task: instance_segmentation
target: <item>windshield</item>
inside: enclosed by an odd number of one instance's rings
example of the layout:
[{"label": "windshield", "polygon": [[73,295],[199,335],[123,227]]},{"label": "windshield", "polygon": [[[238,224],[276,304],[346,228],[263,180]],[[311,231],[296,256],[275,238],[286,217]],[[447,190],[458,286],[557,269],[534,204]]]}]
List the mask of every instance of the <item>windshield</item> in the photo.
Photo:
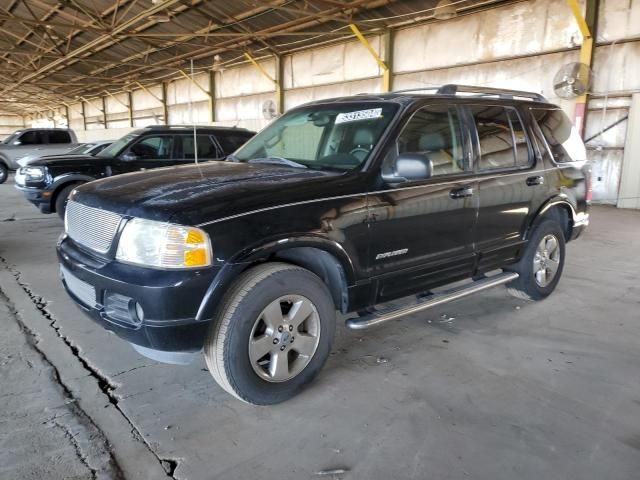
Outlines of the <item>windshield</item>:
[{"label": "windshield", "polygon": [[71,154],[80,154],[87,153],[96,145],[92,144],[81,144],[83,145],[79,145],[72,149],[67,153]]},{"label": "windshield", "polygon": [[115,157],[132,141],[140,135],[140,131],[135,131],[115,141],[108,147],[103,150],[94,156],[104,158],[111,158]]},{"label": "windshield", "polygon": [[362,102],[349,104],[315,105],[301,108],[286,114],[250,140],[233,155],[230,160],[255,163],[266,163],[286,165],[296,168],[308,168],[316,170],[336,170],[345,171],[352,170],[364,164],[398,109],[397,105],[389,103]]},{"label": "windshield", "polygon": [[9,144],[13,142],[22,132],[23,131],[18,130],[6,138],[2,143],[5,144]]}]

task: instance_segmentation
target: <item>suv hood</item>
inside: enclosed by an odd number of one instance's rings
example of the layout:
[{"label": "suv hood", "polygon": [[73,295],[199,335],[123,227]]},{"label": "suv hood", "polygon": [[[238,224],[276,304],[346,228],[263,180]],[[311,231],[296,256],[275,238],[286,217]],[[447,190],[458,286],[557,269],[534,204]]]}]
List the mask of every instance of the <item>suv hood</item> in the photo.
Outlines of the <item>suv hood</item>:
[{"label": "suv hood", "polygon": [[330,195],[328,184],[334,183],[336,177],[343,177],[342,173],[318,171],[275,165],[241,163],[217,161],[204,164],[162,168],[142,172],[120,175],[86,184],[75,190],[72,199],[87,205],[130,216],[193,225],[252,210]]},{"label": "suv hood", "polygon": [[30,166],[61,167],[70,166],[93,165],[91,166],[102,165],[111,165],[113,159],[86,155],[66,155],[62,154],[60,155],[49,155],[38,158],[28,162],[29,167]]}]

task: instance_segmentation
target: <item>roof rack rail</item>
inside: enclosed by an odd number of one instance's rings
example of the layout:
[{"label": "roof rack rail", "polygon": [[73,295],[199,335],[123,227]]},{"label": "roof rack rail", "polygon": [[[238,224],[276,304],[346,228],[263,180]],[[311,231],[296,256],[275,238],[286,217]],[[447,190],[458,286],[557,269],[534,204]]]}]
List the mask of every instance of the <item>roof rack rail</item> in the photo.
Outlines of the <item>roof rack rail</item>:
[{"label": "roof rack rail", "polygon": [[434,86],[432,87],[421,87],[411,88],[399,90],[395,90],[390,93],[403,93],[417,91],[436,91],[436,92],[442,87]]},{"label": "roof rack rail", "polygon": [[496,96],[500,98],[507,99],[523,98],[538,102],[547,102],[546,98],[541,94],[515,90],[501,89],[452,84],[447,84],[438,88],[436,93],[442,95],[455,95],[459,93],[469,93],[476,94],[480,96]]}]

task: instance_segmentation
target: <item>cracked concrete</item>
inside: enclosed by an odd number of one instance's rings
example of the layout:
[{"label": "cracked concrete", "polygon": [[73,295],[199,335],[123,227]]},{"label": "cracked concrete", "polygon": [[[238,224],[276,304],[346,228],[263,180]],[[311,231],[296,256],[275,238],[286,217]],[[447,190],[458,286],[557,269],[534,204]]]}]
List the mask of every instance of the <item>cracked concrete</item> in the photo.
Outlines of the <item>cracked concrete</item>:
[{"label": "cracked concrete", "polygon": [[[261,408],[246,406],[229,397],[213,383],[202,362],[187,367],[161,365],[139,356],[131,347],[86,319],[68,299],[58,283],[54,249],[62,224],[56,217],[41,215],[8,184],[0,185],[3,216],[15,219],[0,225],[0,254],[7,262],[0,270],[0,284],[28,329],[39,338],[38,346],[56,368],[73,404],[92,421],[125,478],[227,479],[312,479],[319,472],[342,470],[341,478],[393,479],[538,479],[629,480],[640,472],[640,385],[636,380],[640,365],[639,279],[640,213],[598,207],[586,237],[568,246],[569,259],[562,282],[552,297],[541,303],[525,303],[511,298],[500,288],[366,333],[355,334],[339,328],[334,350],[324,371],[310,389],[291,401],[275,407]],[[91,467],[100,472],[99,455],[84,465],[69,434],[50,423],[66,446],[59,460],[73,462],[89,479]],[[5,407],[0,396],[0,413],[27,421],[34,414]],[[68,430],[84,449],[88,443],[75,427]],[[26,370],[35,359],[25,357],[15,360]],[[58,418],[52,413],[49,421],[65,422],[67,415]],[[389,361],[382,363],[370,360],[380,357]],[[38,391],[25,384],[25,392]]]}]

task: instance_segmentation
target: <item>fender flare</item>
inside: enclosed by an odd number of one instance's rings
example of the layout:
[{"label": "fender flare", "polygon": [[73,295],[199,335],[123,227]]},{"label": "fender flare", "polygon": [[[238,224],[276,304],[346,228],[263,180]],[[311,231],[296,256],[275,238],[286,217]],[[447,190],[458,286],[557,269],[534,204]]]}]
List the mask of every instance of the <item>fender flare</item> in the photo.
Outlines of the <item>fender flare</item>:
[{"label": "fender flare", "polygon": [[52,192],[57,190],[61,187],[67,184],[77,182],[84,182],[82,183],[90,182],[96,180],[96,178],[91,176],[86,175],[77,173],[72,173],[68,174],[64,174],[53,178],[53,181],[47,190],[53,191]]},{"label": "fender flare", "polygon": [[529,238],[530,233],[538,220],[554,207],[561,207],[568,208],[570,213],[569,220],[571,228],[578,220],[578,215],[576,211],[576,208],[572,202],[570,197],[562,193],[551,198],[544,203],[542,205],[531,218],[525,232],[525,239]]},{"label": "fender flare", "polygon": [[309,247],[318,249],[326,252],[334,258],[342,269],[346,287],[355,284],[355,273],[353,263],[349,255],[339,243],[321,236],[305,234],[297,236],[284,236],[239,252],[228,260],[222,267],[207,290],[196,315],[196,320],[203,321],[212,319],[218,306],[228,289],[242,272],[255,264],[265,260],[280,252],[302,247]]}]

